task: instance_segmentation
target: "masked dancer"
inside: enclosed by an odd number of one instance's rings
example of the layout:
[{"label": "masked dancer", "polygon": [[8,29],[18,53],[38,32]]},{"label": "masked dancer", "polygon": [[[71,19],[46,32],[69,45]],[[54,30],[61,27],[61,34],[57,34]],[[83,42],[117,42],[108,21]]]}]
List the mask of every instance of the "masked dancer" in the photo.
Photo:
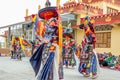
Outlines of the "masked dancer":
[{"label": "masked dancer", "polygon": [[76,46],[75,41],[72,35],[73,30],[71,29],[73,28],[65,27],[64,28],[63,35],[64,39],[63,46],[63,63],[66,67],[67,69],[69,65],[70,66],[74,67],[76,64],[75,56],[76,52]]},{"label": "masked dancer", "polygon": [[91,72],[92,74],[92,78],[96,78],[98,76],[99,70],[99,64],[96,52],[95,51],[95,44],[96,40],[95,33],[93,25],[90,21],[89,17],[87,16],[84,20],[83,25],[82,23],[79,27],[81,28],[79,29],[83,29],[85,33],[84,37],[81,44],[83,44],[80,46],[82,46],[81,50],[80,61],[79,68],[79,72],[83,74],[85,77],[89,77]]},{"label": "masked dancer", "polygon": [[[33,55],[30,60],[30,62],[35,72],[35,73],[37,80],[62,80],[63,78],[63,70],[61,60],[59,58],[59,47],[58,43],[59,39],[58,41],[59,37],[58,34],[59,30],[58,23],[58,15],[57,8],[55,7],[51,7],[50,4],[49,0],[47,0],[46,4],[46,8],[44,8],[40,10],[39,10],[38,14],[39,18],[43,19],[44,21],[45,19],[45,23],[46,23],[44,28],[45,28],[43,36],[41,37],[36,34],[36,36],[40,39],[41,43],[37,50],[36,51]],[[62,33],[61,34],[62,36]]]}]

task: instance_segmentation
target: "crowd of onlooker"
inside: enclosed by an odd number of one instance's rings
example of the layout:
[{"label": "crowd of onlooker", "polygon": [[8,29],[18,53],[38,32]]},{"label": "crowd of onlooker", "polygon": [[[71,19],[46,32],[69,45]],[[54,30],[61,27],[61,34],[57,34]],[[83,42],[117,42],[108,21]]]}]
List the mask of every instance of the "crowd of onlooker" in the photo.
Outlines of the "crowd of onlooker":
[{"label": "crowd of onlooker", "polygon": [[111,52],[107,53],[104,52],[103,54],[98,53],[98,57],[100,66],[102,67],[106,67],[112,69],[119,70],[120,72],[120,55],[118,56],[113,55]]}]

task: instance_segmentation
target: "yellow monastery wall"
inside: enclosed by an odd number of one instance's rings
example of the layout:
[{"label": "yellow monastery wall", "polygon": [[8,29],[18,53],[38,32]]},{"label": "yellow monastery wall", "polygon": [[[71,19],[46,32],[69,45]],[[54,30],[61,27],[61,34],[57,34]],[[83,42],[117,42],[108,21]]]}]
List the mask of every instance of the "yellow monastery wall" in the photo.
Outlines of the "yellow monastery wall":
[{"label": "yellow monastery wall", "polygon": [[76,29],[75,32],[75,39],[77,43],[81,45],[81,41],[82,41],[84,35],[84,31],[80,29]]},{"label": "yellow monastery wall", "polygon": [[112,29],[111,36],[111,49],[112,53],[119,55],[120,55],[120,26],[116,26]]},{"label": "yellow monastery wall", "polygon": [[80,14],[81,19],[82,18],[85,18],[86,16],[86,14]]},{"label": "yellow monastery wall", "polygon": [[111,37],[111,49],[114,54],[120,55],[120,26],[115,26],[112,30],[111,34],[112,32]]}]

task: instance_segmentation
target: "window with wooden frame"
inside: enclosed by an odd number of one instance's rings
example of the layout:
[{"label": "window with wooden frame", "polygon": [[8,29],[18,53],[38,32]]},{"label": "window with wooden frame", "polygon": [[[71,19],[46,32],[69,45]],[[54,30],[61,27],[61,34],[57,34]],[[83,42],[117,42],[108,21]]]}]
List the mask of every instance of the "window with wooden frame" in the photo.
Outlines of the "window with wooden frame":
[{"label": "window with wooden frame", "polygon": [[96,35],[96,43],[95,47],[98,48],[110,48],[111,46],[111,32],[97,32]]}]

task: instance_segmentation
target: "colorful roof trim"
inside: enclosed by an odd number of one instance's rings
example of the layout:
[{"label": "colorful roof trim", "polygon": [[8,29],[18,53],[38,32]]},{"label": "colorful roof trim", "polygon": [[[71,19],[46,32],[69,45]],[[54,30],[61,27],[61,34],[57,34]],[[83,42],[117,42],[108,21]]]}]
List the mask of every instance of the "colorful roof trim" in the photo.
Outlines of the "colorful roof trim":
[{"label": "colorful roof trim", "polygon": [[92,3],[102,2],[102,1],[113,4],[120,6],[120,0],[82,0],[83,3],[91,4]]},{"label": "colorful roof trim", "polygon": [[[116,12],[116,13],[107,14],[95,16],[90,17],[92,23],[94,23],[96,25],[100,25],[111,24],[120,23],[120,12]],[[84,18],[81,18],[81,24],[83,22]]]},{"label": "colorful roof trim", "polygon": [[86,12],[86,6],[88,6],[89,10],[90,13],[97,14],[103,14],[103,10],[97,7],[90,6],[89,4],[81,3],[72,2],[68,2],[64,4],[62,4],[64,5],[60,7],[61,14],[62,13],[73,11],[75,12],[80,11]]}]

